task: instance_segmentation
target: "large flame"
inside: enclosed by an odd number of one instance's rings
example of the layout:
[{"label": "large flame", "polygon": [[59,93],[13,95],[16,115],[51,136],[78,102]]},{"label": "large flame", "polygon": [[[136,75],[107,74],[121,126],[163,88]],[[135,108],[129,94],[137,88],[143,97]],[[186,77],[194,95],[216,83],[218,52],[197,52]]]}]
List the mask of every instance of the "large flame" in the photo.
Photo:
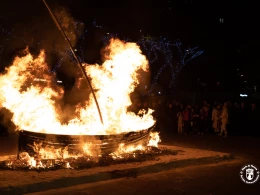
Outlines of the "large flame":
[{"label": "large flame", "polygon": [[[101,66],[97,64],[85,66],[94,88],[96,92],[97,99],[100,106],[104,124],[101,124],[98,112],[92,94],[90,96],[84,107],[78,105],[76,111],[76,117],[65,124],[61,124],[60,115],[61,109],[57,106],[59,101],[63,96],[63,89],[56,85],[48,71],[48,67],[45,61],[45,54],[43,50],[35,59],[26,49],[26,55],[23,57],[16,57],[13,63],[10,67],[6,68],[6,72],[0,76],[0,105],[11,111],[13,115],[12,119],[18,130],[26,130],[45,133],[75,135],[82,134],[88,135],[107,134],[114,134],[131,131],[146,129],[156,123],[151,115],[153,111],[149,108],[148,112],[141,117],[131,112],[127,112],[127,107],[131,105],[130,94],[138,83],[137,75],[137,71],[141,69],[148,72],[148,62],[136,43],[125,43],[117,39],[112,39],[108,48],[109,53],[106,60]],[[36,78],[40,78],[47,81],[43,87]]]}]

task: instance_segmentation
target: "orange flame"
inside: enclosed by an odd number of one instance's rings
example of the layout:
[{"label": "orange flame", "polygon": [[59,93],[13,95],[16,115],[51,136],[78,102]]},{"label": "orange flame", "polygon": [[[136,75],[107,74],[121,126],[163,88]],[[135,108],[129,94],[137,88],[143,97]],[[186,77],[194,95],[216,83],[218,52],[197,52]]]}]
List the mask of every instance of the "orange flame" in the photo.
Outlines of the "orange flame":
[{"label": "orange flame", "polygon": [[[149,109],[148,112],[141,117],[131,112],[127,112],[127,107],[131,105],[130,94],[139,82],[137,78],[137,71],[141,69],[148,72],[148,62],[136,43],[125,43],[117,39],[112,39],[110,44],[107,48],[110,52],[102,66],[97,64],[85,66],[87,74],[92,78],[93,88],[97,91],[96,94],[101,110],[104,122],[104,126],[100,122],[98,113],[92,94],[84,107],[78,105],[76,111],[77,116],[66,124],[60,123],[60,114],[61,110],[58,108],[57,103],[63,96],[63,89],[52,82],[52,77],[48,72],[48,68],[45,59],[45,54],[42,50],[36,59],[25,49],[26,55],[23,57],[16,57],[12,65],[6,69],[6,73],[0,76],[0,104],[9,110],[13,113],[12,119],[18,130],[27,130],[44,133],[75,135],[83,134],[88,135],[105,134],[114,134],[131,131],[146,129],[153,125],[155,122],[151,114],[153,110]],[[40,81],[45,81],[44,86],[36,82]]]},{"label": "orange flame", "polygon": [[162,141],[161,140],[158,132],[151,132],[150,134],[150,138],[149,142],[147,146],[156,147],[158,147],[158,143]]}]

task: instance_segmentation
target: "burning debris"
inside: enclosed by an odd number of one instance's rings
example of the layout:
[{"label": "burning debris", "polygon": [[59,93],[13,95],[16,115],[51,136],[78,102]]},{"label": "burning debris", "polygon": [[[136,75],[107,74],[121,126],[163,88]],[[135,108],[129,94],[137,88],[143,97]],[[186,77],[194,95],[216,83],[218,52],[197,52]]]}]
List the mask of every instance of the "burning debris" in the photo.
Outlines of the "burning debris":
[{"label": "burning debris", "polygon": [[[46,53],[42,50],[38,56],[34,56],[30,53],[28,48],[23,52],[23,56],[16,57],[12,65],[5,69],[5,73],[0,75],[0,105],[12,113],[12,121],[19,132],[18,155],[15,161],[11,160],[5,165],[8,167],[19,167],[18,164],[25,167],[42,168],[52,167],[58,164],[66,168],[70,168],[74,162],[74,167],[78,167],[77,162],[93,162],[93,159],[101,163],[100,159],[124,159],[126,155],[147,154],[148,149],[152,147],[157,147],[160,140],[158,133],[152,131],[155,125],[155,121],[152,116],[153,110],[143,111],[139,115],[126,110],[132,103],[130,97],[131,94],[139,83],[138,70],[148,72],[148,62],[137,44],[120,41],[119,39],[111,39],[110,43],[105,50],[105,60],[102,65],[96,64],[92,65],[80,63],[80,67],[85,76],[87,81],[91,78],[91,84],[90,86],[92,93],[86,95],[85,99],[74,107],[75,112],[73,112],[67,121],[62,120],[67,114],[62,102],[64,95],[64,89],[56,81],[55,77],[49,70],[46,61]],[[70,45],[73,55],[75,53]],[[64,31],[63,32],[65,37],[67,37]],[[79,78],[78,81],[83,82]],[[141,151],[137,153],[134,151]]]},{"label": "burning debris", "polygon": [[[18,147],[19,147],[18,157],[9,157],[9,159],[0,163],[0,169],[31,169],[35,170],[46,169],[71,168],[88,168],[96,166],[112,165],[113,164],[131,162],[141,162],[147,160],[154,160],[159,155],[170,155],[176,154],[176,151],[162,149],[158,149],[156,144],[160,141],[159,136],[157,132],[154,133],[149,131],[150,129],[146,131],[142,131],[137,133],[139,140],[135,138],[137,132],[131,132],[122,137],[120,141],[115,141],[108,143],[111,137],[109,136],[99,142],[85,142],[82,144],[76,139],[83,138],[80,136],[72,137],[60,137],[68,141],[58,142],[62,140],[58,137],[54,143],[50,138],[46,138],[46,135],[50,137],[50,134],[41,134],[33,132],[20,132]],[[143,136],[147,136],[146,139],[140,138],[140,134]],[[38,138],[45,135],[45,137],[42,141]],[[61,145],[67,143],[66,147]],[[94,151],[102,149],[102,152],[98,151]],[[33,139],[35,141],[30,144],[30,143]],[[116,150],[114,146],[118,146]]]},{"label": "burning debris", "polygon": [[68,169],[84,169],[96,167],[113,165],[118,164],[136,162],[142,162],[146,161],[157,160],[159,156],[166,155],[177,155],[178,151],[166,149],[159,149],[155,147],[149,147],[145,148],[140,148],[134,151],[129,152],[121,153],[116,152],[106,156],[102,156],[98,157],[84,155],[82,156],[64,158],[46,159],[37,159],[30,156],[26,152],[20,153],[20,157],[18,160],[14,156],[5,161],[0,162],[0,169],[25,170],[32,170],[43,171],[47,170]]},{"label": "burning debris", "polygon": [[[43,143],[37,144],[34,141],[33,145],[27,144],[25,146],[30,148],[25,151],[21,151],[18,153],[18,157],[11,157],[7,160],[0,163],[0,169],[30,169],[34,170],[49,169],[72,168],[73,169],[89,168],[97,166],[103,166],[121,163],[132,162],[140,162],[148,160],[155,160],[158,155],[174,155],[178,153],[175,151],[164,149],[158,149],[156,145],[152,144],[158,142],[159,137],[158,133],[150,133],[148,145],[137,144],[133,144],[129,145],[121,143],[115,151],[115,149],[107,148],[106,152],[101,155],[98,153],[91,153],[89,149],[92,148],[92,152],[95,149],[99,149],[99,146],[89,142],[78,146],[82,146],[81,150],[71,150],[70,146],[63,147],[57,146],[51,146]],[[20,146],[21,145],[21,141],[19,141]]]}]

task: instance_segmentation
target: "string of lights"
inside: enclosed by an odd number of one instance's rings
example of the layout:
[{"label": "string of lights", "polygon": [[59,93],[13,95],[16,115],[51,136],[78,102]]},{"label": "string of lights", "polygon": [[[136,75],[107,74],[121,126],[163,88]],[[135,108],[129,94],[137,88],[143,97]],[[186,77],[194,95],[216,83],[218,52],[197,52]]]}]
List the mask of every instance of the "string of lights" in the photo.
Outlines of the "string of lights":
[{"label": "string of lights", "polygon": [[[171,92],[175,86],[176,80],[176,78],[182,69],[189,61],[202,54],[204,52],[201,50],[197,51],[198,47],[190,48],[186,49],[182,49],[182,43],[178,40],[174,43],[170,42],[167,38],[163,37],[156,38],[154,37],[142,37],[138,42],[144,49],[151,66],[155,63],[160,59],[158,57],[160,53],[163,57],[164,61],[153,79],[149,92],[149,95],[151,95],[153,89],[157,83],[160,76],[165,68],[170,67],[171,77],[168,88],[169,88]],[[174,65],[173,58],[173,51],[174,47],[177,48],[179,60]]]}]

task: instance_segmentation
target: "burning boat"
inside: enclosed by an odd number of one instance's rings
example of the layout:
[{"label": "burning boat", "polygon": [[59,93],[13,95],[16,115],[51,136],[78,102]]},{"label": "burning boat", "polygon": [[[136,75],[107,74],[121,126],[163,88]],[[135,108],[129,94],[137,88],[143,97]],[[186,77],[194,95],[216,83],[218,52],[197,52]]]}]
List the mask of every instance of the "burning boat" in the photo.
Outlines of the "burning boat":
[{"label": "burning boat", "polygon": [[37,148],[37,146],[41,146],[42,149],[51,148],[53,151],[66,148],[68,153],[74,156],[80,155],[85,153],[86,145],[84,147],[84,143],[93,148],[100,149],[99,155],[106,156],[115,152],[116,152],[121,145],[124,145],[124,147],[132,146],[134,149],[138,146],[144,147],[149,145],[150,134],[154,128],[154,125],[148,129],[134,132],[130,132],[118,134],[110,135],[63,135],[51,134],[39,133],[28,131],[23,130],[19,131],[18,148],[18,153],[17,157],[19,158],[19,154],[23,152],[27,152],[30,156],[34,156],[39,154],[40,152]]},{"label": "burning boat", "polygon": [[[153,110],[150,109],[146,112],[140,110],[140,115],[127,111],[127,109],[132,103],[130,99],[130,95],[138,83],[138,70],[148,71],[148,62],[146,58],[142,53],[138,45],[134,43],[126,43],[117,39],[112,39],[108,47],[103,65],[84,65],[86,72],[90,78],[103,116],[103,125],[99,120],[99,114],[94,101],[93,95],[89,95],[84,102],[77,104],[75,110],[73,118],[66,123],[61,122],[62,109],[59,103],[62,100],[64,92],[63,88],[55,82],[44,82],[33,84],[34,78],[42,78],[48,81],[52,81],[53,76],[49,73],[47,65],[45,61],[45,52],[41,51],[37,57],[33,57],[26,49],[24,57],[16,57],[12,65],[7,68],[5,73],[0,75],[0,102],[2,106],[12,112],[12,120],[19,131],[19,152],[26,152],[31,156],[41,153],[45,154],[43,158],[53,158],[53,153],[60,148],[66,148],[69,153],[74,153],[73,155],[80,153],[98,156],[115,152],[119,149],[122,151],[122,146],[130,148],[153,146],[157,146],[159,139],[158,133],[153,133],[155,121],[152,116]],[[50,152],[45,148],[51,148]]]}]

